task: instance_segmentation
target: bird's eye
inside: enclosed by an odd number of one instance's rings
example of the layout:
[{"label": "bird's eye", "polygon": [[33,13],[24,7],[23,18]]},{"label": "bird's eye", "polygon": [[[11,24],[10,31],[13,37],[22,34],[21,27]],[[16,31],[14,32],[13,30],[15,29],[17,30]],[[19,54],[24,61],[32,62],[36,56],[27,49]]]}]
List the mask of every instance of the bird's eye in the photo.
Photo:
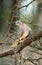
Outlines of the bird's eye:
[{"label": "bird's eye", "polygon": [[19,23],[20,25],[20,21],[16,21],[17,26]]},{"label": "bird's eye", "polygon": [[19,23],[18,21],[17,23]]}]

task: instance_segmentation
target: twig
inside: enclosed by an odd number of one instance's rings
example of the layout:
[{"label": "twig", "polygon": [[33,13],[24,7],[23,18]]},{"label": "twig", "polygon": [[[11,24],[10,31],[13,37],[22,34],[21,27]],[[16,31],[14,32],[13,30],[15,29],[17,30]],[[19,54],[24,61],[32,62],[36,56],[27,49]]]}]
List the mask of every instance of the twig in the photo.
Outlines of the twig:
[{"label": "twig", "polygon": [[29,4],[19,7],[19,9],[26,7],[27,7],[32,3],[37,0],[34,0],[29,3]]}]

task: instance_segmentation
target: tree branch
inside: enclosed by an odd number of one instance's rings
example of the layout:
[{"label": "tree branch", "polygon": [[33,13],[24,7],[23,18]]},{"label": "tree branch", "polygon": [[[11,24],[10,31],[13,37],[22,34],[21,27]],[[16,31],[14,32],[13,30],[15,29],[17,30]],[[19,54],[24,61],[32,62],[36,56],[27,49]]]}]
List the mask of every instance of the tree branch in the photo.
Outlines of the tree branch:
[{"label": "tree branch", "polygon": [[20,9],[24,7],[28,7],[29,5],[35,1],[37,0],[35,0],[31,1],[29,4],[19,7],[19,9]]},{"label": "tree branch", "polygon": [[4,51],[0,53],[0,57],[4,57],[9,55],[13,55],[15,52],[16,50],[16,54],[17,53],[27,46],[28,45],[29,45],[34,41],[35,41],[41,37],[42,37],[42,31],[39,32],[31,37],[27,38],[23,41],[24,42],[18,45],[14,48],[9,49],[11,50]]}]

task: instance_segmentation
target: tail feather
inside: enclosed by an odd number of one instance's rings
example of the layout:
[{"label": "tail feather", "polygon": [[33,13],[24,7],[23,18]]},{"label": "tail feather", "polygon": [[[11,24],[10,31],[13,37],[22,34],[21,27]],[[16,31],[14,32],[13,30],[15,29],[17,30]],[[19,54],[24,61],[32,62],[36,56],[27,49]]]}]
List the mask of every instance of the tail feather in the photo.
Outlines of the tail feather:
[{"label": "tail feather", "polygon": [[14,40],[16,41],[10,46],[12,47],[16,47],[18,45],[19,41],[19,39]]}]

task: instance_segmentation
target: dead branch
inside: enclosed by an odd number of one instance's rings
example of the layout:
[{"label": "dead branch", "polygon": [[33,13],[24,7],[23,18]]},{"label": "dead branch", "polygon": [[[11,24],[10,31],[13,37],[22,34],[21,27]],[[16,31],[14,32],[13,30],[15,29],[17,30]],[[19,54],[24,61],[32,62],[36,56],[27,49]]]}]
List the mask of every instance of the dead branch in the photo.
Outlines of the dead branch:
[{"label": "dead branch", "polygon": [[31,37],[27,38],[23,41],[24,42],[18,45],[14,48],[9,49],[11,50],[4,51],[0,53],[0,57],[4,57],[9,55],[13,55],[15,52],[16,50],[16,54],[17,53],[27,46],[28,45],[29,45],[34,41],[35,41],[40,38],[42,37],[42,31],[39,32]]}]

